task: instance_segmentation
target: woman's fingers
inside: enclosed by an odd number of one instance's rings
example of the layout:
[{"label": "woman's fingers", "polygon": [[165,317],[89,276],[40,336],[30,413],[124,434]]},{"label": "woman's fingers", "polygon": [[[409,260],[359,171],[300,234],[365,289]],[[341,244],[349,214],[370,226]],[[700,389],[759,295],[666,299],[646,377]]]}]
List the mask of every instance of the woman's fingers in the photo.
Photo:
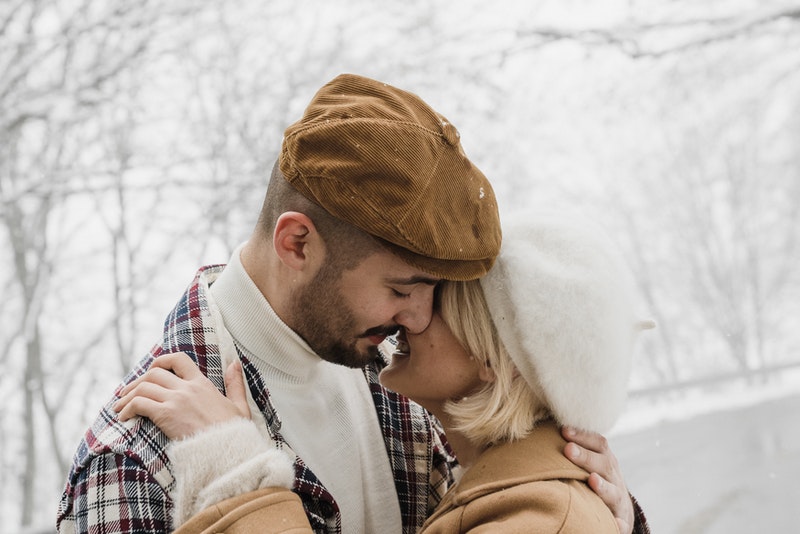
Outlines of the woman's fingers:
[{"label": "woman's fingers", "polygon": [[118,397],[123,397],[129,394],[141,385],[147,383],[154,384],[166,389],[175,389],[179,388],[183,380],[171,371],[160,367],[151,367],[142,375],[122,388],[118,393]]},{"label": "woman's fingers", "polygon": [[164,354],[155,359],[151,367],[141,376],[119,391],[120,398],[112,407],[119,415],[120,420],[124,421],[138,415],[149,419],[171,439],[178,439],[191,435],[212,425],[225,422],[234,418],[250,416],[241,364],[237,361],[226,369],[224,377],[226,385],[227,397],[221,393],[188,356],[182,353]]},{"label": "woman's fingers", "polygon": [[[589,478],[588,483],[591,488],[612,511],[617,522],[619,532],[623,534],[630,534],[632,531],[633,510],[629,495],[616,486],[611,484],[596,473],[592,473]],[[629,518],[626,511],[626,506],[631,506],[630,513]]]},{"label": "woman's fingers", "polygon": [[150,418],[153,413],[153,406],[163,403],[169,398],[170,391],[159,384],[143,381],[112,405],[112,409],[119,413],[120,420],[125,421],[137,415]]},{"label": "woman's fingers", "polygon": [[123,397],[133,390],[140,384],[144,382],[149,382],[160,385],[165,388],[170,389],[177,389],[180,385],[180,380],[193,380],[204,377],[201,371],[190,357],[184,353],[170,353],[162,355],[154,359],[150,367],[144,374],[125,386],[119,391],[118,396]]},{"label": "woman's fingers", "polygon": [[591,474],[589,478],[589,485],[609,508],[616,519],[622,534],[628,534],[632,532],[634,517],[633,505],[618,463],[617,459],[611,450],[605,437],[597,433],[565,427],[562,431],[562,435],[569,441],[564,449],[565,456],[575,464]]},{"label": "woman's fingers", "polygon": [[624,481],[616,458],[610,449],[607,439],[600,434],[566,427],[561,432],[570,444],[565,448],[565,452],[570,460],[587,471],[598,473],[606,480],[616,485],[622,484],[624,487]]},{"label": "woman's fingers", "polygon": [[224,376],[224,380],[226,391],[226,396],[233,404],[242,416],[246,418],[250,418],[250,410],[248,406],[244,380],[241,363],[238,359],[230,364],[226,370]]},{"label": "woman's fingers", "polygon": [[170,371],[180,378],[187,380],[191,380],[199,377],[204,376],[194,361],[186,354],[182,352],[176,353],[167,353],[155,358],[150,369],[158,368]]},{"label": "woman's fingers", "polygon": [[143,396],[133,396],[125,400],[123,404],[117,404],[113,407],[118,413],[119,420],[124,422],[134,417],[139,416],[148,418],[154,421],[158,419],[158,415],[162,402]]}]

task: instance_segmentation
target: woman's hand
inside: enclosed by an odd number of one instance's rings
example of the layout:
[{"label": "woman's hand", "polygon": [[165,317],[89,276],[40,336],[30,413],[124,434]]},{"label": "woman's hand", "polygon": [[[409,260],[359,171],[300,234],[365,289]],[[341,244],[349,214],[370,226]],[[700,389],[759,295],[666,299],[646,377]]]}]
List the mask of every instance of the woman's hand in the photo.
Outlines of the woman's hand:
[{"label": "woman's hand", "polygon": [[623,478],[616,458],[610,449],[605,437],[597,433],[579,430],[565,426],[562,430],[562,435],[569,443],[565,446],[564,454],[571,462],[591,473],[588,484],[609,508],[616,519],[621,534],[631,534],[634,526],[634,513],[633,504]]},{"label": "woman's hand", "polygon": [[112,407],[122,422],[136,416],[148,417],[168,437],[173,440],[187,437],[212,425],[239,417],[250,418],[250,411],[247,403],[241,363],[237,360],[226,369],[224,376],[226,395],[222,394],[185,353],[172,353],[157,357],[149,369],[141,376],[123,388],[119,393],[120,399]]}]

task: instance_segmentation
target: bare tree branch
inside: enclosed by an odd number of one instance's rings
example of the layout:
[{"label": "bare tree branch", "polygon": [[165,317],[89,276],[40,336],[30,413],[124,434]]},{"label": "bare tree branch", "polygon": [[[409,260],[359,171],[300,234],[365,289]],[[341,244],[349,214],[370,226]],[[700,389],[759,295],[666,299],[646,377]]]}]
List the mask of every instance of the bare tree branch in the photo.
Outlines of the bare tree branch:
[{"label": "bare tree branch", "polygon": [[[633,58],[651,57],[655,58],[677,53],[750,34],[762,28],[784,20],[796,21],[800,19],[800,6],[787,7],[755,10],[737,17],[700,18],[660,21],[656,23],[636,24],[613,28],[592,28],[573,30],[568,30],[552,27],[530,27],[517,30],[517,34],[520,44],[513,49],[509,49],[504,53],[513,54],[539,47],[558,41],[571,40],[590,46],[606,45],[616,47]],[[691,31],[695,34],[678,44],[661,48],[649,48],[642,44],[645,39],[659,36],[657,34],[681,29]]]},{"label": "bare tree branch", "polygon": [[[659,50],[640,50],[635,57],[658,57],[678,53],[683,51],[737,38],[752,33],[760,28],[786,19],[793,20],[800,20],[800,6],[789,8],[759,10],[745,15],[737,19],[709,19],[706,24],[720,29],[690,39],[683,43]],[[670,28],[685,27],[702,23],[699,21],[683,21],[669,24]],[[657,25],[652,25],[649,29],[645,28],[634,29],[633,33],[642,33],[651,29],[655,31],[659,29]]]}]

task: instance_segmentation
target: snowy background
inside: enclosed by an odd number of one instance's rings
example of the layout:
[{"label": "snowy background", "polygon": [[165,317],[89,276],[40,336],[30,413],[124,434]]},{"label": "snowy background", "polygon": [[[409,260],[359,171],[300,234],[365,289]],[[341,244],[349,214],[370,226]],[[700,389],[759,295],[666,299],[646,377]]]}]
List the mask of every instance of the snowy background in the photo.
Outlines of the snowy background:
[{"label": "snowy background", "polygon": [[252,229],[284,129],[298,117],[316,89],[342,71],[367,75],[419,94],[459,128],[466,152],[492,180],[504,213],[554,204],[585,212],[611,229],[637,276],[644,309],[660,324],[640,345],[632,379],[629,409],[610,436],[632,491],[640,499],[657,534],[788,532],[800,529],[796,482],[800,475],[800,328],[800,2],[771,0],[607,0],[433,1],[306,0],[238,1],[8,0],[0,4],[0,287],[4,289],[0,305],[0,528],[2,533],[52,526],[64,477],[81,434],[125,372],[159,336],[161,322],[200,264],[223,262]]}]

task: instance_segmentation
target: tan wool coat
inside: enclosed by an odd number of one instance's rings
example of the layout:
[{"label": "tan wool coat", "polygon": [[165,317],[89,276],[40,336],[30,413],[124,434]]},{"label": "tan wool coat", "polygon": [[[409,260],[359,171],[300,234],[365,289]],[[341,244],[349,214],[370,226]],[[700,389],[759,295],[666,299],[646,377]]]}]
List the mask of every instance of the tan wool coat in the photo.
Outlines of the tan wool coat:
[{"label": "tan wool coat", "polygon": [[287,488],[272,487],[254,491],[222,501],[205,509],[175,530],[173,534],[309,534],[313,533],[299,496]]},{"label": "tan wool coat", "polygon": [[589,474],[573,464],[563,456],[562,451],[566,443],[555,424],[549,421],[541,424],[525,439],[491,447],[481,454],[459,482],[445,496],[423,528],[423,534],[483,533],[592,534],[618,534],[615,520],[609,509],[586,483]]}]

